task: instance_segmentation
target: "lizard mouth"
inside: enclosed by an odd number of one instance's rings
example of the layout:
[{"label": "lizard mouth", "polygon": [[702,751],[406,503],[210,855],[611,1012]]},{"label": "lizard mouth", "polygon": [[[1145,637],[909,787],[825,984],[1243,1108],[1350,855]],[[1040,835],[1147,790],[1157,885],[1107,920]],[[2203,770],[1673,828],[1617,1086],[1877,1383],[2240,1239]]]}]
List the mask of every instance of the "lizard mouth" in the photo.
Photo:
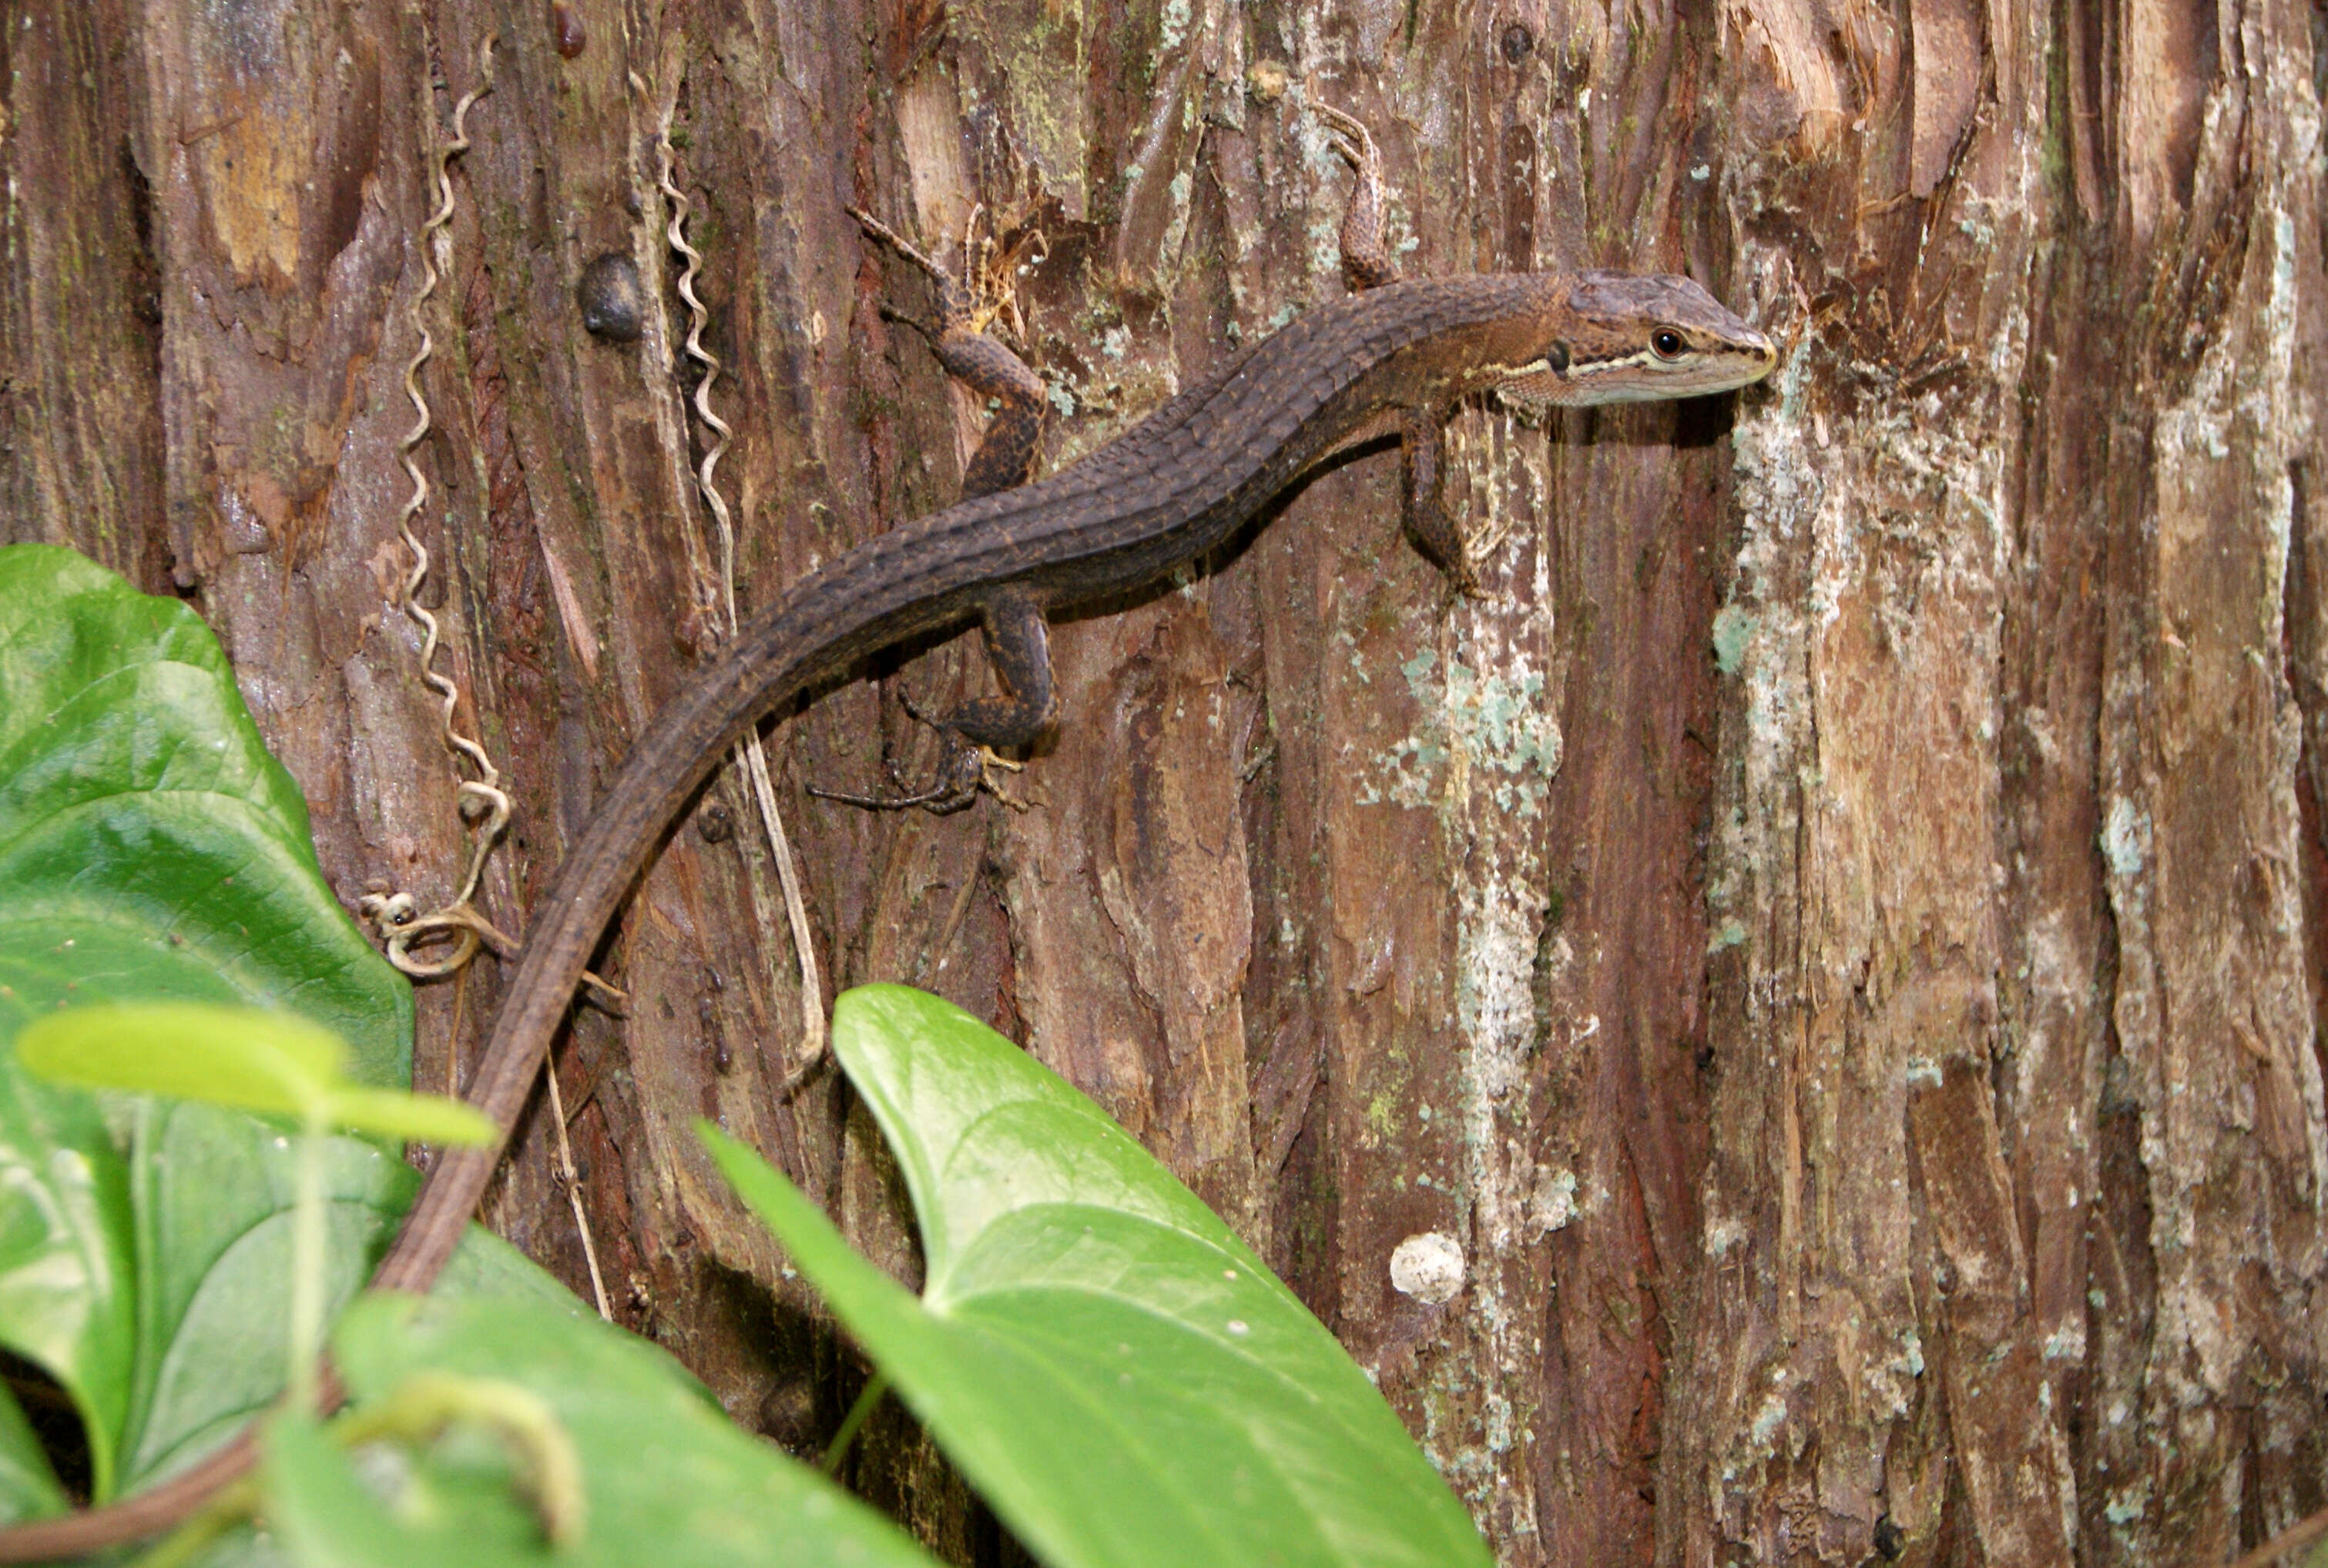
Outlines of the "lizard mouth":
[{"label": "lizard mouth", "polygon": [[1647,350],[1596,359],[1571,359],[1563,353],[1523,368],[1496,386],[1499,397],[1520,407],[1584,406],[1709,396],[1743,387],[1766,377],[1778,363],[1777,347],[1764,335],[1741,333],[1717,350],[1693,352],[1677,360],[1666,360]]}]

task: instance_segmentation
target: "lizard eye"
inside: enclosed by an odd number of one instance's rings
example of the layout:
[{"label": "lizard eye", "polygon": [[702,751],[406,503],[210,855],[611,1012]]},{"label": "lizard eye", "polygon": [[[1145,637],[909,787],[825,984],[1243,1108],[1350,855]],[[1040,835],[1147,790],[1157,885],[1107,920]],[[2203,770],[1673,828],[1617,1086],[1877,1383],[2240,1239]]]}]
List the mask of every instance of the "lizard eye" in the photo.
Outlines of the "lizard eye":
[{"label": "lizard eye", "polygon": [[1682,335],[1670,328],[1660,328],[1651,333],[1650,345],[1655,354],[1661,359],[1668,360],[1676,359],[1681,357],[1686,346]]}]

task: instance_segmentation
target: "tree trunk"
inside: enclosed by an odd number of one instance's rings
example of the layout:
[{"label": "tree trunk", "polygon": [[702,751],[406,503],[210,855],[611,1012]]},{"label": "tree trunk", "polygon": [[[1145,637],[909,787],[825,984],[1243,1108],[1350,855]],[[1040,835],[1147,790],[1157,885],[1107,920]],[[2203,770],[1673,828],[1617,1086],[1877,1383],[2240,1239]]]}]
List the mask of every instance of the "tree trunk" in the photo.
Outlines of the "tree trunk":
[{"label": "tree trunk", "polygon": [[[204,611],[308,803],[338,887],[451,897],[467,850],[394,542],[434,159],[494,29],[496,81],[454,167],[449,275],[426,303],[429,580],[466,728],[510,773],[519,809],[479,902],[516,932],[634,733],[718,643],[717,552],[689,471],[701,453],[654,144],[668,103],[703,275],[746,607],[869,536],[950,501],[982,413],[877,305],[928,313],[926,284],[870,248],[843,208],[860,205],[950,258],[967,230],[1042,237],[1016,287],[1027,355],[1055,387],[1049,465],[1093,450],[1230,350],[1338,290],[1332,238],[1349,182],[1305,105],[1357,112],[1385,148],[1394,243],[1411,275],[1580,266],[1688,272],[1786,343],[1773,381],[1730,401],[1561,415],[1540,427],[1484,405],[1458,418],[1453,495],[1490,550],[1487,600],[1455,602],[1399,530],[1396,457],[1380,448],[1321,473],[1205,570],[1056,627],[1062,722],[1000,806],[876,817],[803,794],[925,775],[935,751],[896,698],[938,706],[990,678],[967,645],[907,650],[770,733],[826,985],[899,979],[952,996],[1084,1087],[1234,1223],[1366,1363],[1509,1563],[2218,1562],[2325,1500],[2319,986],[2328,876],[2328,533],[2311,397],[2323,379],[2319,19],[2290,0],[1666,3],[1632,7],[1035,0],[514,0],[476,6],[364,0],[10,0],[0,35],[6,85],[4,538],[65,541]],[[616,1315],[676,1349],[746,1422],[808,1446],[836,1426],[862,1370],[694,1152],[688,1120],[709,1113],[771,1153],[901,1274],[917,1268],[898,1187],[835,1072],[783,1087],[803,1049],[798,983],[770,854],[732,768],[647,875],[602,961],[631,994],[625,1018],[582,1008],[558,1063]],[[961,1561],[1008,1551],[901,1417],[886,1416],[856,1480]],[[485,1217],[578,1286],[585,1270],[538,1105]],[[497,999],[493,961],[421,991],[420,1086],[459,1079]],[[602,256],[636,267],[647,308],[635,342],[586,332],[577,290]],[[1452,1246],[1466,1270],[1450,1297],[1403,1265]]]}]

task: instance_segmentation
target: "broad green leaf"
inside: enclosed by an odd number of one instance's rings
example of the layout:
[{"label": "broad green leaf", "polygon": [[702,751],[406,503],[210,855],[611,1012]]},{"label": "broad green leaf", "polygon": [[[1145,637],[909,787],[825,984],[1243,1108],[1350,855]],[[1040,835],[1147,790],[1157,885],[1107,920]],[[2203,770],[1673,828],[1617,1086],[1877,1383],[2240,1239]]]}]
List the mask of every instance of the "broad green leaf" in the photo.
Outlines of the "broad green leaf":
[{"label": "broad green leaf", "polygon": [[0,1343],[49,1372],[72,1398],[88,1430],[93,1487],[104,1497],[114,1481],[121,1431],[131,1399],[136,1314],[128,1173],[97,1107],[88,1096],[43,1084],[23,1071],[10,1052],[0,1050]]},{"label": "broad green leaf", "polygon": [[[269,1260],[268,1235],[290,1190],[288,1150],[272,1129],[205,1107],[98,1098],[29,1081],[8,1045],[24,1022],[96,1002],[211,1001],[286,1008],[327,1026],[353,1043],[357,1083],[399,1088],[408,1078],[410,988],[363,940],[321,877],[297,786],[262,746],[215,639],[187,606],[144,594],[73,552],[45,546],[0,546],[0,1341],[46,1368],[72,1395],[88,1431],[99,1498],[202,1447],[215,1409],[249,1404],[242,1383],[253,1360],[279,1375],[282,1270]],[[333,1254],[349,1265],[377,1251],[410,1185],[404,1176],[386,1209],[361,1197]],[[341,1162],[366,1169],[394,1163],[352,1147]],[[214,1357],[219,1386],[191,1397]]]},{"label": "broad green leaf", "polygon": [[[200,1145],[241,1119],[199,1106],[182,1106],[168,1143],[175,1155],[202,1162],[227,1181],[244,1181],[257,1170],[279,1189],[282,1204],[244,1237],[225,1240],[223,1257],[192,1274],[193,1298],[176,1314],[177,1332],[164,1351],[128,1461],[125,1492],[185,1468],[267,1410],[280,1392],[288,1331],[283,1300],[290,1247],[288,1195],[292,1177],[287,1147],[275,1161],[253,1161],[222,1138],[206,1154]],[[327,1250],[329,1296],[334,1309],[355,1298],[418,1186],[418,1176],[360,1140],[333,1143]],[[560,1283],[502,1239],[472,1224],[436,1287],[442,1297],[510,1302],[571,1317],[587,1317],[587,1310]],[[277,1200],[272,1189],[266,1197],[245,1196],[252,1209]],[[201,1251],[198,1238],[188,1237],[183,1249],[192,1256]]]},{"label": "broad green leaf", "polygon": [[0,547],[0,1043],[30,1017],[94,1001],[206,1000],[284,1007],[326,1024],[352,1044],[357,1082],[400,1087],[409,1075],[410,987],[366,942],[325,884],[310,842],[306,810],[296,783],[265,750],[215,638],[186,605],[138,593],[118,576],[62,547],[23,545]]},{"label": "broad green leaf", "polygon": [[[123,1427],[121,1489],[131,1491],[194,1462],[270,1405],[281,1391],[286,1358],[297,1155],[295,1136],[238,1112],[192,1103],[144,1102],[133,1143],[139,1154],[131,1166],[140,1278],[136,1395]],[[371,1142],[335,1136],[325,1141],[325,1300],[334,1310],[354,1294],[384,1249],[419,1182],[417,1172]]]},{"label": "broad green leaf", "polygon": [[302,1562],[377,1565],[472,1560],[465,1540],[482,1544],[481,1561],[591,1565],[652,1563],[659,1568],[746,1568],[758,1563],[801,1568],[932,1568],[933,1561],[896,1527],[817,1473],[733,1426],[704,1390],[659,1348],[566,1309],[515,1302],[367,1296],[344,1314],[334,1339],[334,1358],[359,1413],[392,1398],[401,1383],[420,1371],[501,1379],[530,1390],[549,1406],[580,1453],[588,1517],[584,1539],[559,1553],[543,1546],[530,1505],[508,1485],[506,1448],[486,1442],[434,1446],[412,1468],[412,1483],[427,1489],[427,1508],[390,1507],[391,1526],[351,1508],[333,1529],[333,1552]]},{"label": "broad green leaf", "polygon": [[394,1139],[477,1144],[492,1143],[496,1132],[490,1119],[465,1103],[347,1085],[343,1077],[348,1050],[334,1032],[289,1013],[192,1003],[85,1006],[33,1020],[17,1033],[17,1056],[31,1070],[53,1080],[87,1087],[155,1093],[305,1121],[311,1115],[328,1125]]},{"label": "broad green leaf", "polygon": [[[296,1153],[292,1137],[244,1115],[201,1105],[155,1105],[136,1143],[149,1156],[132,1167],[143,1274],[140,1373],[124,1452],[124,1491],[163,1478],[198,1460],[268,1407],[280,1393],[287,1346],[286,1283],[289,1277]],[[333,1310],[353,1298],[390,1241],[419,1182],[418,1173],[365,1140],[327,1139],[325,1278]],[[469,1296],[540,1302],[573,1313],[583,1310],[568,1292],[505,1242],[472,1225],[438,1288]]]},{"label": "broad green leaf", "polygon": [[0,1526],[64,1512],[70,1506],[38,1440],[14,1398],[4,1388],[0,1388]]},{"label": "broad green leaf", "polygon": [[1472,1523],[1360,1369],[1227,1227],[1075,1089],[957,1008],[900,986],[870,986],[844,994],[834,1013],[834,1051],[897,1154],[925,1238],[929,1283],[918,1301],[852,1252],[821,1211],[748,1149],[704,1126],[715,1159],[951,1458],[1023,1542],[1053,1568],[1239,1563],[1370,1565],[1488,1563]]}]

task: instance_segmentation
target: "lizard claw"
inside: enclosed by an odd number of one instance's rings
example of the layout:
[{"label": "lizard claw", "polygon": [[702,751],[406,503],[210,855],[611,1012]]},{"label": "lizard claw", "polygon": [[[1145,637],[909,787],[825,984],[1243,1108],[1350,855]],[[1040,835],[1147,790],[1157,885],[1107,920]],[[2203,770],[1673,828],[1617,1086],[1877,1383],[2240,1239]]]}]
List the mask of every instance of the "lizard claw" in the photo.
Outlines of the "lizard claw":
[{"label": "lizard claw", "polygon": [[979,221],[989,215],[983,202],[972,207],[961,240],[958,272],[953,272],[877,219],[854,206],[843,209],[873,238],[925,273],[937,289],[943,322],[938,328],[882,305],[883,316],[918,330],[935,345],[943,332],[982,333],[999,318],[1009,317],[1015,338],[1026,336],[1016,300],[1015,277],[1022,266],[1047,258],[1047,241],[1039,230],[1028,230],[1005,251],[999,248],[991,219],[985,237],[979,236]]},{"label": "lizard claw", "polygon": [[[998,771],[1019,772],[1026,764],[1002,757],[988,746],[972,743],[941,720],[929,715],[906,697],[899,699],[909,717],[939,731],[945,749],[934,780],[926,789],[897,796],[874,796],[827,789],[812,784],[805,787],[811,796],[874,810],[895,810],[919,807],[938,816],[951,814],[972,804],[981,790],[992,794],[1006,806],[1024,812],[1028,805],[1004,793],[993,775]],[[893,768],[892,779],[902,784]]]},{"label": "lizard claw", "polygon": [[890,228],[868,213],[852,206],[844,209],[871,237],[887,246],[902,257],[918,266],[942,285],[951,281],[943,267]]},{"label": "lizard claw", "polygon": [[1357,170],[1364,173],[1371,169],[1378,174],[1380,167],[1379,151],[1366,126],[1356,117],[1323,101],[1312,98],[1310,107],[1325,124],[1328,137],[1338,152]]}]

